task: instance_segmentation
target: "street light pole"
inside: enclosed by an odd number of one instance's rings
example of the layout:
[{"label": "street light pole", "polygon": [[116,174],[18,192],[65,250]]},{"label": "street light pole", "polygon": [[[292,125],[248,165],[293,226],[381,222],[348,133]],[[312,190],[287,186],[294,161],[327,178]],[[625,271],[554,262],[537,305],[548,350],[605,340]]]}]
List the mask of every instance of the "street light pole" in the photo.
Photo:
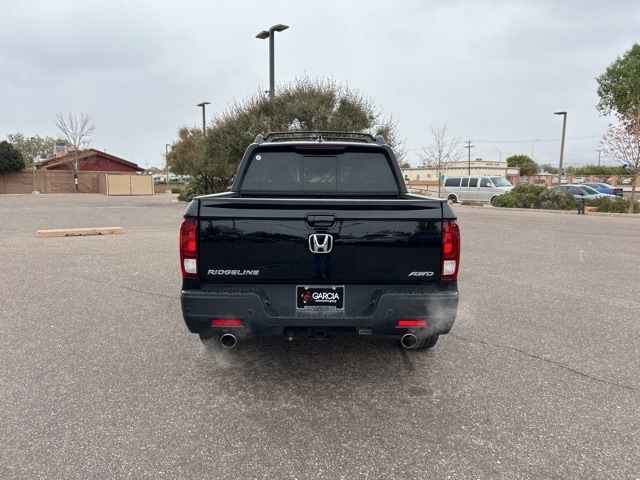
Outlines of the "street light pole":
[{"label": "street light pole", "polygon": [[35,157],[32,157],[32,161],[33,179],[33,183],[34,185],[32,194],[33,193],[39,193],[37,188],[36,175]]},{"label": "street light pole", "polygon": [[209,102],[204,101],[198,104],[197,103],[197,107],[201,107],[202,109],[202,120],[203,130],[203,134],[206,138],[206,124],[205,109],[206,105],[208,105],[211,103]]},{"label": "street light pole", "polygon": [[557,185],[559,186],[561,185],[563,160],[565,140],[567,113],[565,110],[560,112],[554,112],[554,114],[563,116],[563,125],[562,134],[561,147],[559,164],[558,181]]},{"label": "street light pole", "polygon": [[168,149],[170,145],[171,144],[165,144],[165,159],[166,169],[166,173],[167,189],[169,185],[169,174],[168,155]]},{"label": "street light pole", "polygon": [[531,159],[534,160],[534,147],[536,142],[540,140],[541,139],[537,139],[532,142],[531,157]]},{"label": "street light pole", "polygon": [[35,159],[35,155],[33,151],[33,145],[35,140],[35,136],[30,138],[31,142],[31,158],[32,162],[33,178],[33,183],[34,185],[32,193],[36,194],[40,192],[37,190],[36,177],[36,170]]},{"label": "street light pole", "polygon": [[289,26],[282,24],[277,24],[270,27],[269,30],[263,30],[256,35],[256,38],[263,39],[269,39],[269,86],[269,93],[270,101],[273,101],[275,97],[275,93],[274,50],[274,42],[275,32],[280,32],[289,28]]}]

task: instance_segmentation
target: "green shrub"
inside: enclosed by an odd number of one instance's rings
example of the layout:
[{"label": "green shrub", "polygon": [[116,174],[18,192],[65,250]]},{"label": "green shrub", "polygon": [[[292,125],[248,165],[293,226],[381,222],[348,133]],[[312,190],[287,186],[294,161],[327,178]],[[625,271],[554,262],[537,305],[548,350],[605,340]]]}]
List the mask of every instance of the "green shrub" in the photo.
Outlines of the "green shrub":
[{"label": "green shrub", "polygon": [[577,203],[573,194],[569,191],[563,192],[551,189],[546,189],[541,194],[538,200],[538,204],[535,208],[542,208],[554,210],[573,210],[577,208]]},{"label": "green shrub", "polygon": [[539,197],[548,190],[545,186],[532,184],[522,184],[516,186],[510,193],[518,197],[521,208],[537,208],[539,203]]},{"label": "green shrub", "polygon": [[205,187],[204,180],[200,177],[194,177],[184,189],[179,193],[178,200],[183,201],[191,201],[195,197],[207,193]]},{"label": "green shrub", "polygon": [[513,208],[528,208],[562,210],[571,210],[577,208],[577,204],[573,195],[569,192],[561,192],[556,190],[550,189],[543,185],[527,184],[523,184],[515,187],[509,193],[498,196],[494,199],[493,204],[496,207]]},{"label": "green shrub", "polygon": [[[605,197],[597,199],[588,200],[586,205],[598,208],[598,212],[613,213],[628,213],[631,199],[622,198],[612,199]],[[634,202],[634,213],[640,213],[640,205],[638,202]]]},{"label": "green shrub", "polygon": [[495,207],[510,208],[522,208],[521,202],[517,196],[509,192],[509,193],[504,194],[496,196],[491,204]]}]

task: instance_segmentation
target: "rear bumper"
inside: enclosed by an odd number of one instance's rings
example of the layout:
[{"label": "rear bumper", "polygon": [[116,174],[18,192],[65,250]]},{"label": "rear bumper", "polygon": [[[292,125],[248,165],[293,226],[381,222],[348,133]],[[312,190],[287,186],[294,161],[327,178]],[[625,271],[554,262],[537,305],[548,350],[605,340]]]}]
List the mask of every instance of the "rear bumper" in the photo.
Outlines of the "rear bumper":
[{"label": "rear bumper", "polygon": [[449,282],[445,289],[436,287],[420,288],[350,287],[348,292],[354,300],[350,305],[361,308],[353,308],[347,303],[344,310],[317,309],[313,310],[290,308],[294,304],[295,286],[270,286],[268,292],[263,288],[219,288],[204,290],[183,290],[180,295],[184,320],[191,333],[203,333],[211,331],[213,319],[234,319],[242,321],[242,327],[232,327],[239,335],[280,334],[287,328],[306,329],[362,330],[381,335],[401,335],[407,332],[407,328],[398,328],[398,319],[426,320],[427,326],[420,331],[421,335],[447,334],[455,322],[459,297],[456,282]]}]

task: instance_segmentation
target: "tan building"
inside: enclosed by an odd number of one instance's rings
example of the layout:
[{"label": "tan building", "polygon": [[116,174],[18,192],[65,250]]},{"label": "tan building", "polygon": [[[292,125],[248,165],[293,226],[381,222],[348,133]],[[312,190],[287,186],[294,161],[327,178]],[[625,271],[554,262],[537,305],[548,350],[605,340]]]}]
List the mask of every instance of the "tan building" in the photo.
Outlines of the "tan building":
[{"label": "tan building", "polygon": [[[461,175],[496,175],[511,179],[519,177],[519,167],[508,167],[506,162],[476,160],[469,162],[465,161],[453,162],[449,163],[444,175],[446,176]],[[402,169],[402,171],[405,181],[421,181],[432,182],[437,185],[438,175],[435,170],[423,167]]]},{"label": "tan building", "polygon": [[[519,178],[519,167],[508,167],[506,162],[476,160],[471,162],[465,161],[453,162],[449,163],[445,172],[443,172],[443,176],[464,175],[484,175],[501,176],[507,178],[511,183],[515,185]],[[438,172],[432,169],[425,167],[418,167],[416,168],[405,168],[401,169],[407,188],[411,191],[418,193],[430,194],[437,195],[439,191],[438,184]]]}]

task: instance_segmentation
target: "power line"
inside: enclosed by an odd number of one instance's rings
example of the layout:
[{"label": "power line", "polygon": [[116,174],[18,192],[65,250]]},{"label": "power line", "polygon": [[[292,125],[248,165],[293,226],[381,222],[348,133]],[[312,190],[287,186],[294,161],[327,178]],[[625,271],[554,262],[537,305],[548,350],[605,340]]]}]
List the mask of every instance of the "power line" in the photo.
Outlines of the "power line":
[{"label": "power line", "polygon": [[[562,140],[559,138],[554,138],[552,139],[536,139],[514,140],[476,140],[477,143],[531,143],[535,141],[546,142],[556,142]],[[591,135],[572,137],[568,137],[564,140],[579,140],[595,138],[602,138],[602,134],[595,134]]]}]

